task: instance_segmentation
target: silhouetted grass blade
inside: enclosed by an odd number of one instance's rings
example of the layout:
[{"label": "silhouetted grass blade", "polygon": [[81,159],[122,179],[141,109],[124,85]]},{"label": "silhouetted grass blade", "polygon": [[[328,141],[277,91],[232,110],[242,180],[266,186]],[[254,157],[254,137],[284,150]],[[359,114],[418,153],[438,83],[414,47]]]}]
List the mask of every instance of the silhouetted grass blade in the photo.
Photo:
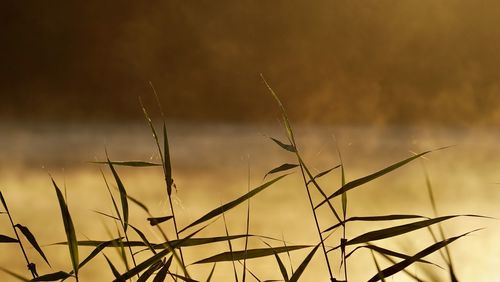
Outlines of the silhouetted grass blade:
[{"label": "silhouetted grass blade", "polygon": [[119,190],[122,207],[123,223],[124,232],[126,232],[127,228],[129,215],[128,204],[127,192],[119,176],[110,160],[108,159],[108,164],[111,170],[116,182],[117,186]]},{"label": "silhouetted grass blade", "polygon": [[139,236],[145,244],[152,252],[152,253],[156,254],[156,252],[152,245],[151,244],[142,231],[132,225],[129,225]]},{"label": "silhouetted grass blade", "polygon": [[146,282],[148,278],[150,278],[154,273],[154,272],[162,267],[163,263],[162,261],[158,261],[158,262],[150,266],[147,270],[142,273],[137,281],[138,282]]},{"label": "silhouetted grass blade", "polygon": [[18,241],[17,239],[9,237],[4,235],[0,235],[0,243],[17,243]]},{"label": "silhouetted grass blade", "polygon": [[78,243],[75,232],[74,226],[67,206],[62,193],[53,179],[51,179],[56,192],[60,208],[65,230],[69,249],[74,272],[77,277],[78,273],[78,266],[79,262],[78,251]]},{"label": "silhouetted grass blade", "polygon": [[323,233],[326,232],[330,231],[339,227],[348,222],[355,221],[385,221],[398,220],[409,219],[424,218],[428,218],[423,216],[418,215],[402,214],[395,214],[393,215],[372,216],[356,217],[351,217],[342,222],[340,222],[324,230]]},{"label": "silhouetted grass blade", "polygon": [[382,282],[386,282],[385,278],[384,277],[381,273],[381,270],[379,265],[373,252],[372,250],[371,253],[371,254],[375,265],[377,270],[377,275],[379,279],[381,279]]},{"label": "silhouetted grass blade", "polygon": [[170,272],[170,274],[177,282],[177,279],[179,279],[183,281],[190,282],[200,282],[198,281],[193,279],[180,275],[173,273]]},{"label": "silhouetted grass blade", "polygon": [[298,164],[293,164],[285,163],[269,171],[264,177],[265,179],[268,175],[272,174],[276,174],[275,173],[286,171],[295,168],[299,166]]},{"label": "silhouetted grass blade", "polygon": [[283,175],[263,184],[247,193],[239,198],[228,203],[211,211],[178,232],[180,233],[191,227],[211,219],[235,207],[249,199],[265,189],[283,178],[288,175]]},{"label": "silhouetted grass blade", "polygon": [[413,156],[402,161],[396,163],[376,172],[364,177],[349,182],[335,192],[326,199],[319,203],[317,206],[318,207],[324,204],[328,200],[338,196],[345,192],[369,182],[380,177],[401,167],[416,159],[417,159],[431,152],[443,149],[448,147],[444,147],[433,150],[426,151]]},{"label": "silhouetted grass blade", "polygon": [[139,206],[141,208],[147,213],[149,214],[149,210],[146,205],[141,202],[133,197],[127,194],[127,198],[135,204]]},{"label": "silhouetted grass blade", "polygon": [[[315,180],[320,178],[326,175],[332,171],[340,167],[341,167],[340,163],[339,165],[336,165],[336,166],[321,172],[314,176],[313,179]],[[313,183],[312,182],[313,180],[311,179],[312,180],[308,180],[307,184]]]},{"label": "silhouetted grass blade", "polygon": [[292,251],[307,248],[312,246],[306,245],[297,245],[295,246],[280,247],[274,248],[269,248],[249,249],[245,252],[243,251],[225,252],[196,262],[193,264],[199,264],[208,263],[229,261],[238,260],[244,260],[246,252],[246,258],[249,259],[275,255],[275,253],[280,253],[288,251]]},{"label": "silhouetted grass blade", "polygon": [[[461,235],[449,238],[434,244],[428,247],[411,257],[383,270],[380,274],[384,277],[389,277],[401,271],[413,263],[422,258],[444,247],[462,237],[466,236],[471,233],[480,230],[478,229],[465,233]],[[378,273],[367,282],[374,282],[380,280]]]},{"label": "silhouetted grass blade", "polygon": [[313,257],[318,248],[319,248],[320,244],[317,244],[307,256],[304,260],[299,266],[295,272],[291,277],[289,281],[292,282],[297,282],[309,263]]},{"label": "silhouetted grass blade", "polygon": [[63,279],[67,279],[65,278],[71,277],[71,274],[62,271],[58,271],[58,272],[51,273],[44,275],[38,277],[31,280],[32,281],[57,281]]},{"label": "silhouetted grass blade", "polygon": [[424,220],[417,222],[382,229],[365,233],[348,241],[345,245],[350,245],[369,242],[388,238],[400,235],[420,229],[449,219],[461,216],[470,216],[468,215],[453,215],[449,216],[445,216],[432,219]]},{"label": "silhouetted grass blade", "polygon": [[16,224],[15,227],[17,227],[22,233],[30,243],[37,251],[39,253],[49,266],[51,265],[37,242],[35,237],[34,236],[28,228],[20,224]]},{"label": "silhouetted grass blade", "polygon": [[207,278],[206,282],[210,282],[213,276],[215,270],[216,264],[215,262]]},{"label": "silhouetted grass blade", "polygon": [[[96,246],[96,247],[82,262],[78,265],[78,269],[80,269],[89,262],[101,252],[104,248],[108,247],[113,244],[117,244],[120,239],[115,239],[111,240],[103,242]],[[70,274],[72,274],[71,271]]]},{"label": "silhouetted grass blade", "polygon": [[[355,252],[360,249],[364,248],[372,250],[384,255],[395,257],[403,259],[407,259],[411,257],[411,256],[397,252],[377,246],[370,244],[366,244],[368,245],[357,247],[346,255],[346,258],[348,258]],[[439,265],[433,263],[422,259],[417,261],[421,263],[431,264],[435,266],[440,267]]]},{"label": "silhouetted grass blade", "polygon": [[163,217],[153,217],[147,218],[151,226],[155,226],[161,223],[169,220],[173,218],[173,216],[165,216]]},{"label": "silhouetted grass blade", "polygon": [[279,140],[272,137],[270,137],[274,142],[282,148],[286,150],[287,151],[294,153],[296,152],[296,149],[293,145],[287,144],[284,143]]},{"label": "silhouetted grass blade", "polygon": [[[114,161],[110,164],[117,166],[139,167],[149,167],[162,166],[161,164],[149,162],[139,161]],[[108,164],[108,162],[106,161],[96,161],[90,163],[97,164]]]},{"label": "silhouetted grass blade", "polygon": [[173,182],[172,175],[172,170],[170,156],[169,149],[169,145],[166,127],[165,122],[163,122],[163,131],[164,151],[163,149],[164,157],[164,169],[167,185],[167,189],[168,195],[171,195],[172,191],[172,186]]},{"label": "silhouetted grass blade", "polygon": [[165,281],[169,269],[172,262],[173,256],[170,256],[169,258],[156,275],[153,280],[153,282],[161,282]]},{"label": "silhouetted grass blade", "polygon": [[[109,258],[104,254],[103,254],[113,275],[116,279],[117,278],[121,275],[120,274],[119,272]],[[117,280],[120,281],[126,281],[124,280]]]}]

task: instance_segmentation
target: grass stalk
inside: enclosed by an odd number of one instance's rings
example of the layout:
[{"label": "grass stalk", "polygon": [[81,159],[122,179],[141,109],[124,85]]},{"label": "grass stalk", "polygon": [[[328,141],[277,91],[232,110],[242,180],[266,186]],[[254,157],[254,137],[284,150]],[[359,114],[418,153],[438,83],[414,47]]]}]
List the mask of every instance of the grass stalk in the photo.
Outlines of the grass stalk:
[{"label": "grass stalk", "polygon": [[16,236],[19,245],[26,262],[28,270],[30,271],[34,279],[38,276],[38,275],[36,271],[35,265],[29,261],[28,257],[15,226],[14,222],[11,215],[4,197],[3,196],[2,192],[0,190],[0,199],[4,207],[7,214],[13,230]]}]

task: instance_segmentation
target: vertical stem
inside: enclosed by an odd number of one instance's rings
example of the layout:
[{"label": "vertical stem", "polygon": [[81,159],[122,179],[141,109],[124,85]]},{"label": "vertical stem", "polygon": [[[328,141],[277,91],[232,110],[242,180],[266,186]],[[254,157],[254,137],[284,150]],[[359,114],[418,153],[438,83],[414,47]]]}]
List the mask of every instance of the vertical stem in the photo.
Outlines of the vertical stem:
[{"label": "vertical stem", "polygon": [[[301,171],[302,176],[307,193],[309,201],[313,215],[315,222],[315,223],[320,240],[323,251],[327,265],[331,281],[335,281],[333,277],[333,273],[330,264],[329,260],[324,243],[323,238],[319,224],[317,217],[317,216],[312,199],[308,186],[306,177],[304,172],[303,163],[299,160]],[[297,152],[297,157],[298,155],[298,151],[294,141],[294,145]]]},{"label": "vertical stem", "polygon": [[29,260],[26,253],[19,236],[9,210],[5,200],[1,192],[0,193],[0,199],[5,208],[10,221],[11,225],[13,229],[19,244],[24,257],[27,263],[27,267],[30,271],[34,279],[37,275],[35,271],[31,266],[32,265]]}]

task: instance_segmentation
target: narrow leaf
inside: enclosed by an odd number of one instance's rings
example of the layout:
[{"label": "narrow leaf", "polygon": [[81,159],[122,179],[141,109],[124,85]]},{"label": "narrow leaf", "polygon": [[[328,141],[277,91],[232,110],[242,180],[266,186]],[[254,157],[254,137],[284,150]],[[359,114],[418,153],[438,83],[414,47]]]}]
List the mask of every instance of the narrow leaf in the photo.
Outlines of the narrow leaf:
[{"label": "narrow leaf", "polygon": [[206,282],[210,282],[213,276],[215,270],[216,264],[215,262],[207,278]]},{"label": "narrow leaf", "polygon": [[[117,244],[120,239],[121,241],[121,238],[117,238],[119,239],[115,239],[103,242],[96,246],[96,248],[79,264],[78,269],[80,269],[89,262],[96,256],[105,248],[113,244]],[[71,271],[70,274],[72,274]]]},{"label": "narrow leaf", "polygon": [[401,271],[418,260],[444,247],[462,237],[466,236],[471,233],[478,230],[473,230],[475,231],[468,232],[461,235],[444,240],[434,244],[426,248],[413,256],[385,269],[381,272],[370,279],[368,282],[374,282],[380,280],[379,275],[380,273],[384,277],[389,277]]},{"label": "narrow leaf", "polygon": [[165,122],[163,122],[163,129],[164,153],[164,158],[163,156],[164,162],[164,169],[165,177],[167,185],[167,191],[169,196],[171,195],[172,191],[172,186],[173,182],[172,175],[172,171],[170,158],[169,147],[167,132]]},{"label": "narrow leaf", "polygon": [[324,230],[323,233],[326,232],[330,231],[339,227],[348,222],[355,221],[387,221],[398,220],[409,219],[422,218],[426,218],[426,217],[418,215],[404,214],[395,214],[393,215],[371,216],[355,217],[351,217],[342,222],[336,224]]},{"label": "narrow leaf", "polygon": [[18,241],[17,239],[13,238],[3,235],[0,234],[0,243],[17,243]]},{"label": "narrow leaf", "polygon": [[201,260],[196,262],[193,264],[198,264],[218,262],[238,260],[243,260],[244,258],[249,259],[262,257],[274,255],[274,253],[279,253],[307,248],[312,246],[306,245],[298,245],[294,246],[282,247],[272,248],[268,248],[250,249],[246,251],[240,251],[226,252]]},{"label": "narrow leaf", "polygon": [[417,222],[382,229],[374,231],[368,232],[350,240],[345,245],[350,245],[369,242],[388,238],[400,235],[420,229],[446,220],[460,216],[474,216],[472,215],[453,215],[449,216],[445,216],[432,219],[424,220]]},{"label": "narrow leaf", "polygon": [[[348,258],[355,252],[360,249],[364,248],[372,250],[384,255],[389,256],[405,259],[407,259],[411,257],[411,256],[397,252],[377,246],[370,244],[366,244],[368,245],[357,247],[348,254],[347,253],[346,258]],[[423,259],[417,261],[421,263],[431,264],[435,266],[439,267],[438,265],[428,261]]]},{"label": "narrow leaf", "polygon": [[296,152],[296,148],[292,145],[288,144],[286,144],[282,142],[277,139],[270,137],[270,139],[271,139],[282,148],[290,152],[296,153],[294,152]]},{"label": "narrow leaf", "polygon": [[[314,176],[313,179],[315,180],[322,177],[326,175],[332,171],[340,167],[341,167],[340,163],[339,165],[336,165],[336,166],[321,172]],[[313,180],[308,180],[307,185],[309,185],[312,181]]]},{"label": "narrow leaf", "polygon": [[263,184],[247,193],[239,198],[228,203],[211,211],[178,232],[180,233],[191,227],[211,219],[235,207],[249,199],[273,184],[288,175],[283,175]]},{"label": "narrow leaf", "polygon": [[396,163],[376,172],[364,177],[351,181],[344,185],[326,199],[319,203],[317,207],[321,206],[329,200],[340,195],[345,192],[367,183],[378,178],[403,166],[414,160],[419,158],[431,152],[447,148],[448,147],[444,147],[433,150],[426,151],[408,158],[402,161]]},{"label": "narrow leaf", "polygon": [[22,233],[30,243],[37,251],[42,257],[49,266],[51,265],[37,242],[36,239],[29,229],[27,227],[20,224],[16,224],[15,227],[17,227]]},{"label": "narrow leaf", "polygon": [[[103,254],[108,264],[108,265],[112,272],[114,277],[117,278],[121,275],[120,274],[116,268],[110,260],[105,254]],[[124,281],[126,280],[122,280],[120,281]]]},{"label": "narrow leaf", "polygon": [[147,213],[149,214],[149,210],[146,205],[141,202],[133,197],[127,194],[127,198],[135,204],[139,206],[141,208]]},{"label": "narrow leaf", "polygon": [[164,264],[153,280],[153,282],[161,282],[165,281],[166,277],[168,273],[169,268],[172,262],[173,256],[170,256],[166,263]]},{"label": "narrow leaf", "polygon": [[63,195],[57,185],[53,179],[51,179],[56,192],[60,208],[63,221],[69,249],[74,272],[76,276],[78,273],[78,266],[79,262],[78,251],[78,245],[75,231],[71,216],[65,201]]},{"label": "narrow leaf", "polygon": [[303,273],[309,263],[313,257],[318,248],[319,248],[320,244],[317,244],[313,249],[307,256],[304,260],[299,266],[295,272],[292,276],[289,281],[292,282],[297,282],[300,277]]},{"label": "narrow leaf", "polygon": [[296,164],[285,163],[271,170],[267,173],[266,173],[264,177],[265,179],[268,175],[272,174],[289,170],[299,166],[300,165]]},{"label": "narrow leaf", "polygon": [[377,270],[377,274],[378,278],[382,280],[382,282],[386,282],[385,278],[384,277],[381,273],[381,270],[379,265],[373,252],[372,250],[371,252],[372,257],[374,261],[374,265],[375,264]]},{"label": "narrow leaf", "polygon": [[154,272],[162,267],[163,263],[162,261],[158,261],[158,262],[152,265],[145,271],[143,273],[139,278],[137,281],[138,282],[146,282],[148,278],[150,278],[154,273]]},{"label": "narrow leaf", "polygon": [[128,208],[128,203],[126,190],[121,180],[109,158],[108,159],[108,164],[111,170],[116,182],[117,186],[119,190],[122,207],[123,220],[123,224],[124,232],[126,232],[128,224],[129,211]]},{"label": "narrow leaf", "polygon": [[59,272],[56,272],[40,276],[31,280],[32,281],[57,281],[63,279],[65,279],[71,276],[71,274],[61,271],[57,271]]},{"label": "narrow leaf", "polygon": [[161,223],[173,218],[173,216],[166,216],[162,217],[153,217],[147,218],[151,226],[155,226]]},{"label": "narrow leaf", "polygon": [[[138,167],[146,167],[161,166],[161,164],[148,162],[140,161],[114,161],[110,163],[113,165],[119,166]],[[108,164],[108,162],[106,161],[95,161],[97,162],[92,162],[90,163],[97,164]]]}]

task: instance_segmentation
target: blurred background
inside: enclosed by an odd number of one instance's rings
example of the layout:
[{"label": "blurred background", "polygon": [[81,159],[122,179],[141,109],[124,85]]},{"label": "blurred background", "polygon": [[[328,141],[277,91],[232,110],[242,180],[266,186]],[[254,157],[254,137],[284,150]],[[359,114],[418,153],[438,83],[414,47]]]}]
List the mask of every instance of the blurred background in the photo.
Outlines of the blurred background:
[{"label": "blurred background", "polygon": [[263,73],[283,98],[296,119],[330,123],[391,123],[498,124],[500,117],[498,93],[500,77],[499,31],[497,27],[500,3],[493,1],[328,1],[311,3],[302,1],[127,1],[108,1],[19,3],[12,0],[2,4],[0,87],[2,98],[0,113],[2,118],[92,119],[136,119],[139,114],[137,96],[149,97],[150,90],[147,82],[152,81],[159,92],[169,118],[197,120],[226,120],[253,121],[275,117],[275,108],[260,80],[259,73]]},{"label": "blurred background", "polygon": [[[439,211],[443,214],[474,213],[498,217],[500,152],[498,148],[500,117],[500,2],[494,1],[306,1],[138,1],[32,2],[6,1],[0,5],[0,186],[16,219],[33,231],[43,246],[66,239],[48,172],[65,188],[79,238],[109,239],[107,227],[113,223],[92,211],[112,212],[99,167],[88,162],[103,159],[105,146],[114,160],[160,161],[139,103],[139,96],[157,123],[160,115],[150,83],[156,88],[167,120],[177,190],[175,204],[182,227],[217,206],[246,192],[249,165],[251,187],[259,185],[266,171],[295,159],[268,140],[267,135],[285,140],[279,120],[279,110],[260,77],[261,72],[282,99],[296,128],[300,148],[315,173],[339,164],[334,138],[343,154],[348,180],[356,179],[424,150],[450,145],[456,146],[428,156],[351,194],[349,209],[351,215],[414,213],[433,216],[426,189],[422,164],[428,171],[435,190]],[[315,244],[318,239],[298,173],[255,199],[251,232],[286,239],[296,244]],[[452,251],[458,276],[462,281],[496,281],[499,262],[498,222],[466,219],[444,224],[449,237],[483,226],[488,229],[453,244]],[[160,168],[134,169],[119,169],[130,194],[148,204],[155,215],[163,215],[167,207]],[[384,243],[402,252],[415,253],[433,241],[425,230],[418,237],[407,237]],[[352,281],[366,281],[376,272],[369,253],[353,256]],[[25,263],[16,247],[0,246],[0,265],[26,274]],[[82,281],[110,280],[112,276],[102,257],[82,271]],[[45,247],[56,270],[71,268],[65,247]],[[319,252],[303,281],[326,281],[327,275]],[[246,208],[227,214],[231,233],[244,233]],[[279,278],[278,268],[271,261],[249,265],[264,278]],[[228,249],[224,244],[188,255],[191,262]],[[338,171],[323,180],[327,191],[332,193],[341,185]],[[217,282],[232,279],[232,265],[219,265],[216,272]],[[415,266],[410,271],[424,277],[430,271],[445,280],[447,271]],[[143,214],[133,206],[135,225],[149,228]],[[0,234],[11,235],[7,220],[0,217]],[[353,225],[347,235],[353,237],[369,227]],[[224,234],[220,221],[206,235]],[[50,271],[32,252],[43,274]],[[300,252],[293,258],[296,267],[306,254]],[[324,228],[332,224],[332,219],[324,215]],[[265,247],[258,240],[251,242],[253,247]],[[401,273],[396,281],[410,281]],[[211,269],[200,269],[203,278]],[[152,240],[161,240],[150,230]],[[442,265],[439,255],[431,258]],[[9,279],[0,271],[0,280]]]}]

